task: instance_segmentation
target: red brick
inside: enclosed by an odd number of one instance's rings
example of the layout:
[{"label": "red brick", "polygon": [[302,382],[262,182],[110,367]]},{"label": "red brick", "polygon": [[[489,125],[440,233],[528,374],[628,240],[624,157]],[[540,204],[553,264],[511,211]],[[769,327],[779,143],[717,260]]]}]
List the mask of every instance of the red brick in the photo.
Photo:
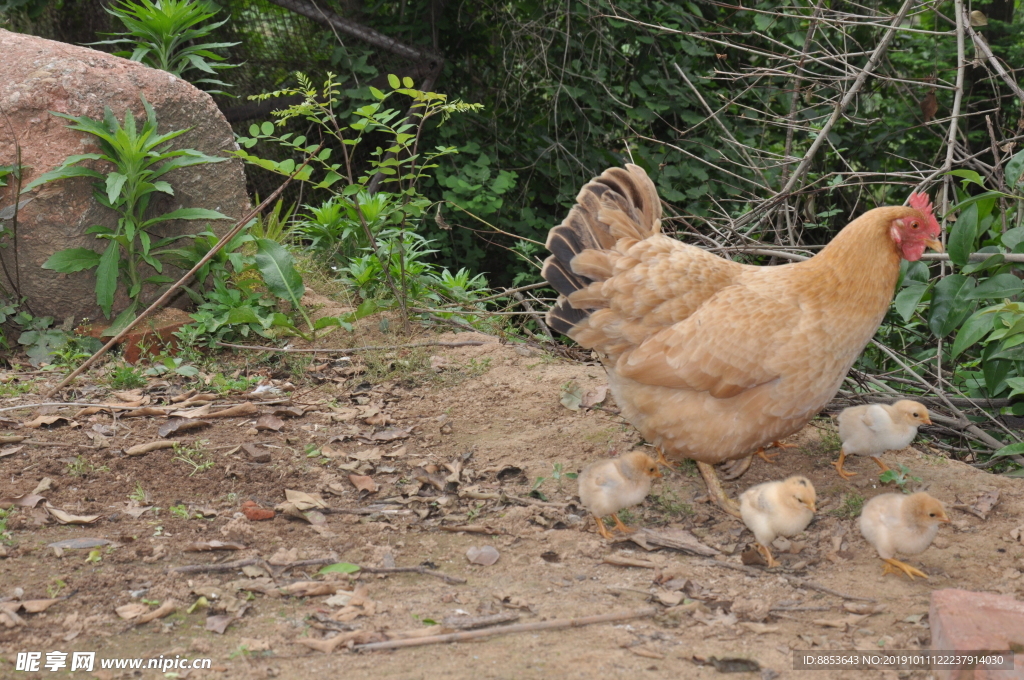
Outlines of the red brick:
[{"label": "red brick", "polygon": [[955,589],[932,591],[930,609],[931,646],[933,650],[967,651],[972,650],[1001,651],[1015,649],[1014,670],[935,671],[935,676],[940,680],[1024,680],[1024,603],[1009,596]]}]

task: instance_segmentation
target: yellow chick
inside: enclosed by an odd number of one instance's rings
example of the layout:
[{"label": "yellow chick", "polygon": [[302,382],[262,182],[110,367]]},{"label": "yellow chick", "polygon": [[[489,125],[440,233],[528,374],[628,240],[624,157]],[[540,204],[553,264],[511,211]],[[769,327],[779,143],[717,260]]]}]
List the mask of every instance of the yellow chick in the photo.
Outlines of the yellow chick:
[{"label": "yellow chick", "polygon": [[909,495],[890,493],[878,495],[864,505],[859,522],[860,531],[866,540],[873,546],[886,564],[882,574],[897,573],[896,568],[905,573],[913,580],[914,576],[928,578],[925,573],[896,559],[894,554],[915,555],[927,549],[937,534],[939,524],[950,521],[940,501],[923,491]]},{"label": "yellow chick", "polygon": [[616,458],[597,461],[587,466],[578,477],[580,499],[583,505],[595,518],[598,532],[605,538],[610,540],[611,536],[600,518],[611,515],[618,529],[624,533],[631,531],[617,517],[617,512],[642,502],[649,493],[653,480],[662,476],[657,462],[641,451],[631,451]]},{"label": "yellow chick", "polygon": [[878,457],[883,451],[905,449],[916,436],[920,425],[932,424],[927,408],[918,402],[907,400],[900,400],[893,404],[871,404],[847,408],[838,415],[839,433],[842,444],[839,460],[833,464],[840,476],[847,479],[858,474],[843,469],[846,455],[867,454],[884,472],[890,468]]},{"label": "yellow chick", "polygon": [[793,536],[804,530],[811,521],[816,510],[816,493],[812,484],[807,478],[800,476],[793,476],[781,481],[766,482],[749,488],[740,495],[740,513],[745,524],[754,534],[758,542],[758,551],[765,556],[769,567],[779,566],[768,547],[778,536]]}]

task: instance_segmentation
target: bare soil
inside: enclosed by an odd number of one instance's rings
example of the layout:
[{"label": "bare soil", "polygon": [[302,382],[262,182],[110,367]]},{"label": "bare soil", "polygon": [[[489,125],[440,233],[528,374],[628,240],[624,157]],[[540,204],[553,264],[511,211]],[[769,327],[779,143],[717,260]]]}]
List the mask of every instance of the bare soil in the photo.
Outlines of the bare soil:
[{"label": "bare soil", "polygon": [[[844,482],[833,470],[834,425],[825,417],[791,438],[775,464],[756,459],[747,474],[725,486],[732,496],[759,482],[802,473],[817,487],[820,511],[806,532],[776,552],[784,567],[733,569],[754,538],[741,524],[706,502],[706,491],[693,465],[683,465],[656,482],[648,501],[626,514],[627,523],[652,529],[685,529],[721,554],[711,559],[601,539],[577,503],[575,481],[565,476],[597,458],[643,445],[609,399],[598,409],[569,410],[559,401],[564,385],[575,381],[583,394],[606,383],[602,367],[559,359],[534,348],[501,344],[488,336],[463,333],[420,337],[420,341],[482,341],[480,346],[416,348],[353,354],[351,365],[323,358],[225,356],[224,374],[265,375],[264,382],[295,390],[282,395],[223,393],[213,406],[285,398],[308,412],[284,418],[281,431],[255,429],[256,415],[211,420],[208,428],[165,437],[157,433],[168,418],[77,414],[78,406],[58,411],[75,421],[32,430],[18,426],[38,413],[8,410],[7,433],[45,442],[0,458],[0,500],[28,494],[48,477],[52,488],[38,492],[51,506],[75,515],[100,515],[92,525],[58,524],[40,505],[17,509],[6,519],[10,539],[0,549],[0,610],[18,600],[62,598],[43,612],[16,614],[23,624],[0,628],[0,678],[66,677],[13,671],[18,651],[96,651],[99,657],[210,657],[215,668],[167,676],[183,678],[306,678],[323,673],[356,678],[494,678],[717,677],[711,657],[755,660],[762,670],[734,676],[821,678],[897,677],[894,671],[794,671],[793,650],[927,648],[929,594],[933,589],[960,588],[1024,596],[1024,547],[1010,532],[1024,524],[1024,481],[1001,478],[944,457],[925,444],[885,456],[890,465],[903,464],[948,508],[997,488],[1000,499],[986,521],[955,508],[932,548],[911,561],[931,577],[927,580],[882,575],[881,564],[854,524],[859,500],[893,489],[880,485],[874,462],[855,458],[847,464],[859,476]],[[517,613],[522,624],[652,607],[657,616],[575,628],[507,634],[479,641],[370,652],[351,651],[344,643],[329,654],[309,647],[340,633],[361,642],[443,626],[449,617]],[[239,511],[246,500],[270,509],[285,501],[285,489],[320,495],[329,509],[311,522],[279,512],[269,521],[251,521]],[[459,585],[425,573],[316,575],[327,561],[373,567],[417,567],[466,580]],[[290,597],[277,589],[316,579],[358,594],[347,608],[324,595]],[[176,612],[140,626],[120,618],[114,609],[134,602],[157,606],[173,599]],[[123,449],[167,437],[192,445],[197,469],[171,448],[128,457]],[[80,402],[120,402],[98,373],[69,396]],[[333,333],[323,345],[408,343],[373,329],[352,338]],[[882,612],[862,617],[843,608],[856,603],[786,576],[880,604]],[[154,405],[182,390],[174,381],[152,380],[144,390]],[[170,569],[250,559],[254,566],[179,575]],[[466,550],[486,545],[496,547],[500,559],[490,567],[469,563]],[[50,543],[97,537],[113,543],[99,548],[54,550]],[[239,551],[187,552],[185,548],[200,541],[237,542]],[[159,677],[158,671],[98,671],[74,677]],[[208,616],[238,615],[222,635],[207,630]],[[369,475],[379,487],[375,493],[357,490],[348,475]],[[96,424],[115,430],[102,449],[88,435]],[[0,407],[40,402],[32,392],[3,399]],[[255,462],[241,444],[261,444],[270,461]],[[608,565],[608,560],[647,560],[654,568]],[[38,393],[55,378],[23,375]],[[446,530],[470,524],[492,534]],[[277,565],[311,560],[324,561],[285,569]]]}]

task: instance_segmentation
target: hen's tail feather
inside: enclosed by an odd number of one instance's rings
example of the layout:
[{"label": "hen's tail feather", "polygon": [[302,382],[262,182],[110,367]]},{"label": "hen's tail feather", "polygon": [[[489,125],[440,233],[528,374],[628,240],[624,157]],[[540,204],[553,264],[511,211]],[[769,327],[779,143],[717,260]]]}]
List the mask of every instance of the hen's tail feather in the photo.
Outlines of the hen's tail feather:
[{"label": "hen's tail feather", "polygon": [[[609,252],[621,238],[642,240],[660,232],[661,207],[655,186],[642,168],[629,164],[624,168],[611,168],[584,186],[577,197],[577,202],[563,222],[550,230],[546,246],[552,254],[544,263],[542,275],[559,294],[558,300],[547,314],[548,325],[559,333],[566,334],[589,314],[588,310],[572,308],[566,297],[598,280],[611,277],[614,261]],[[573,260],[584,251],[590,251],[584,256]]]}]

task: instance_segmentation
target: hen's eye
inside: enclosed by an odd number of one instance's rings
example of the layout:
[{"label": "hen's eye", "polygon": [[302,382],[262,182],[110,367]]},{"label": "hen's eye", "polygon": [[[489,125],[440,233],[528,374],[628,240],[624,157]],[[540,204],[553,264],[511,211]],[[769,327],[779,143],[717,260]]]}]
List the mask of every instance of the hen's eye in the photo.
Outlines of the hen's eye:
[{"label": "hen's eye", "polygon": [[918,229],[919,227],[919,223],[915,221],[910,223],[912,224],[910,225],[912,229]]}]

